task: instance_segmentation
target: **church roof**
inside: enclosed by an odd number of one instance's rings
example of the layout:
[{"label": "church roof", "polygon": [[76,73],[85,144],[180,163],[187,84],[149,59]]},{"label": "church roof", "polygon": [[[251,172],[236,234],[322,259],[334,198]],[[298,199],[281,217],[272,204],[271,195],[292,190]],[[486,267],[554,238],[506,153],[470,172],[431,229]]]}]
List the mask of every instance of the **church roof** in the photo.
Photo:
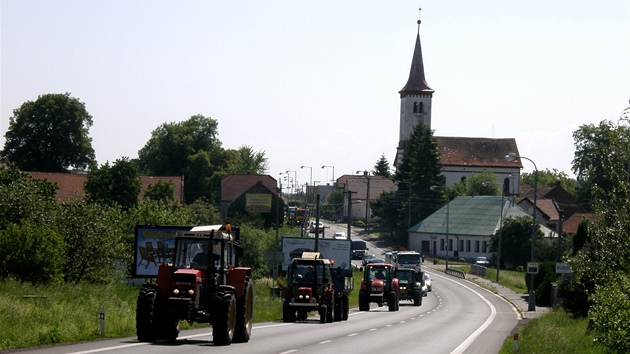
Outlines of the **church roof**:
[{"label": "church roof", "polygon": [[489,138],[467,137],[435,137],[442,165],[447,166],[489,167],[494,167],[523,168],[520,160],[508,161],[504,158],[508,153],[513,152],[518,154],[518,148],[514,138],[503,138],[499,139]]},{"label": "church roof", "polygon": [[418,32],[415,45],[412,61],[409,77],[406,84],[399,92],[402,97],[413,94],[427,94],[431,95],[434,91],[428,84],[425,78],[422,54],[419,32],[419,20],[418,23]]}]

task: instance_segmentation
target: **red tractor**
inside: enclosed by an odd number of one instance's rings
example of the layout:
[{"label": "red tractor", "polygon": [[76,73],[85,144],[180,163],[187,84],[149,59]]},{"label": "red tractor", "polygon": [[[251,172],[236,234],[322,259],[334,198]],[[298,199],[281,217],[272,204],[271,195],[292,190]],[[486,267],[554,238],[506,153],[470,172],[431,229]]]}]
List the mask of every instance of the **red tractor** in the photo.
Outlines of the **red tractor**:
[{"label": "red tractor", "polygon": [[233,231],[229,224],[224,227],[220,225],[194,227],[188,232],[179,231],[175,238],[175,255],[173,264],[161,264],[158,271],[157,284],[145,284],[140,291],[137,302],[136,325],[138,339],[142,342],[152,342],[160,339],[175,340],[178,336],[180,319],[190,322],[209,323],[213,326],[213,341],[215,345],[228,345],[234,342],[246,342],[250,339],[253,316],[253,286],[251,268],[238,267],[238,260],[244,254],[239,244],[237,227]]},{"label": "red tractor", "polygon": [[349,301],[348,296],[353,287],[352,278],[339,267],[333,270],[333,262],[327,259],[321,259],[319,252],[304,252],[301,258],[294,258],[288,268],[288,284],[283,302],[283,322],[294,322],[298,320],[306,320],[310,311],[317,311],[320,316],[320,323],[347,320],[349,311]]},{"label": "red tractor", "polygon": [[364,271],[364,275],[361,284],[361,288],[359,292],[359,311],[369,311],[371,302],[376,302],[380,308],[386,302],[390,311],[397,311],[399,307],[400,290],[398,280],[394,274],[394,268],[391,264],[379,263],[370,263],[365,266]]}]

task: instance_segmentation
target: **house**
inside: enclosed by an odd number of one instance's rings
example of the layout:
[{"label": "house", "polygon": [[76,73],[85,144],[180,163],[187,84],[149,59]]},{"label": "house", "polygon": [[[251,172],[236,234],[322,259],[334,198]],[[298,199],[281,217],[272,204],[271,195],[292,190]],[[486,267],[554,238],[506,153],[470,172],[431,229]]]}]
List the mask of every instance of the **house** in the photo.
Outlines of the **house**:
[{"label": "house", "polygon": [[[532,217],[527,212],[507,198],[499,196],[459,196],[454,199],[419,223],[413,226],[409,230],[408,248],[421,252],[426,255],[441,257],[446,257],[448,244],[449,257],[464,258],[470,260],[480,256],[485,256],[492,260],[494,254],[490,250],[492,236],[501,228],[502,221],[510,217]],[[558,234],[541,224],[541,230],[551,242]]]},{"label": "house", "polygon": [[223,177],[221,181],[221,213],[226,217],[242,212],[255,212],[264,214],[265,223],[268,225],[275,222],[277,213],[279,213],[280,220],[284,220],[284,210],[286,203],[279,190],[276,179],[268,175],[240,174],[230,174]]},{"label": "house", "polygon": [[[344,203],[343,212],[345,217],[350,217],[350,220],[362,220],[369,222],[371,218],[372,212],[370,208],[369,202],[378,199],[380,195],[387,192],[391,192],[396,190],[396,186],[393,181],[382,176],[372,176],[368,174],[362,175],[345,175],[337,181],[337,186],[343,185],[345,195],[351,194],[350,205],[348,198],[344,198]],[[347,211],[350,210],[350,215]],[[339,181],[343,178],[343,181]]]},{"label": "house", "polygon": [[[84,185],[87,180],[87,173],[61,173],[39,172],[24,172],[29,174],[33,178],[48,181],[57,185],[58,189],[56,192],[56,196],[59,203],[67,202],[76,197],[83,198],[85,195]],[[184,176],[140,176],[142,186],[141,191],[138,196],[140,203],[144,198],[144,192],[149,186],[159,182],[168,183],[172,183],[174,187],[174,201],[179,204],[183,204],[183,198]]]}]

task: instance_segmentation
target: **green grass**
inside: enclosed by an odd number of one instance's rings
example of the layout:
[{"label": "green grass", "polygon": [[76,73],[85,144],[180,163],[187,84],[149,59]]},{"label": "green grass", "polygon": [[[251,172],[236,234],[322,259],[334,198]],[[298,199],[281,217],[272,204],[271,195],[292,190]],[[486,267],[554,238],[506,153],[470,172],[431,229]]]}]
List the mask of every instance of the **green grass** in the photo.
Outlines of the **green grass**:
[{"label": "green grass", "polygon": [[[586,331],[588,323],[588,319],[584,318],[574,318],[561,309],[557,309],[530,321],[524,326],[519,326],[518,353],[555,353],[559,354],[563,353],[572,354],[576,353],[585,354],[602,354],[607,352],[603,346],[594,344],[594,335]],[[502,348],[499,353],[504,354],[515,353],[513,336],[509,336],[504,343]]]},{"label": "green grass", "polygon": [[[0,283],[0,350],[12,349],[61,343],[93,340],[103,338],[132,337],[136,335],[135,324],[135,312],[139,286],[120,284],[96,285],[84,285],[34,286],[8,280]],[[254,291],[254,322],[282,320],[282,296],[271,297],[272,279],[260,279],[255,282]],[[362,273],[354,273],[355,290],[350,295],[350,307],[358,306],[358,295]],[[105,309],[105,335],[100,335],[100,306]],[[208,324],[190,324],[182,321],[181,330],[204,327]]]}]

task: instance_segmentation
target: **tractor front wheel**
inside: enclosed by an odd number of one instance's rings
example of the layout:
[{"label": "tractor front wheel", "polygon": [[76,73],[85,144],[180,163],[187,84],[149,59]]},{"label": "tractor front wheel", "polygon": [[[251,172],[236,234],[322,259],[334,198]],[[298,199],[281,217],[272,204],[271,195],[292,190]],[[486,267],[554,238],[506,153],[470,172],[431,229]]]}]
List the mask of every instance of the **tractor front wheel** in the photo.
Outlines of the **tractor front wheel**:
[{"label": "tractor front wheel", "polygon": [[136,316],[136,327],[138,340],[141,342],[154,342],[157,338],[157,330],[154,319],[155,317],[155,306],[158,290],[156,286],[144,286],[140,291],[137,301]]},{"label": "tractor front wheel", "polygon": [[419,291],[415,290],[413,296],[413,300],[414,306],[420,306],[422,303],[422,296],[421,291]]},{"label": "tractor front wheel", "polygon": [[319,310],[320,319],[320,323],[326,323],[327,321],[327,319],[328,309],[326,305],[321,305],[320,309]]},{"label": "tractor front wheel", "polygon": [[[344,321],[348,320],[349,316],[349,300],[348,296],[344,295],[342,298],[342,306],[341,304],[342,310],[342,321]],[[368,308],[369,310],[369,306],[368,304]]]},{"label": "tractor front wheel", "polygon": [[368,295],[363,292],[360,292],[359,295],[359,310],[362,311],[369,311],[369,300],[367,296]]},{"label": "tractor front wheel", "polygon": [[234,335],[236,314],[236,303],[234,295],[231,293],[227,292],[221,295],[217,295],[221,298],[216,306],[216,311],[214,311],[216,318],[212,325],[213,327],[213,341],[216,346],[229,345],[232,343]]}]

